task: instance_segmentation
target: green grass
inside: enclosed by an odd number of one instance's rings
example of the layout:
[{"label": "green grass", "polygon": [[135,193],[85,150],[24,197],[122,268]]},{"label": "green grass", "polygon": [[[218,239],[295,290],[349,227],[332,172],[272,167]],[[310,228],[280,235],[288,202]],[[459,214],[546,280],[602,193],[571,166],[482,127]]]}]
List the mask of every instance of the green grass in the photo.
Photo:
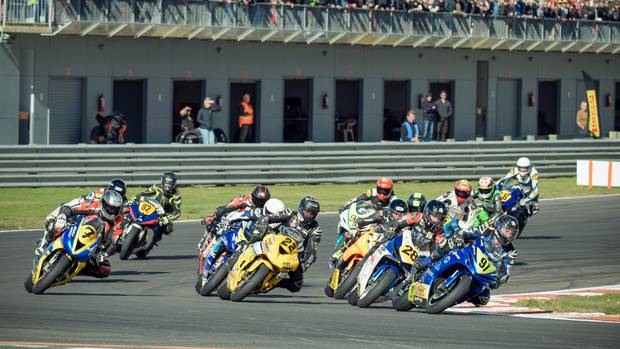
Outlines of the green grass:
[{"label": "green grass", "polygon": [[[66,187],[54,187],[50,188],[0,188],[0,229],[40,228],[46,215],[61,203],[89,192],[94,188]],[[288,207],[295,207],[303,195],[311,195],[316,197],[320,200],[323,211],[334,211],[347,200],[366,191],[371,187],[373,183],[362,183],[358,184],[279,185],[270,186],[272,196],[282,199]],[[212,211],[215,207],[226,203],[235,196],[251,190],[252,186],[193,186],[180,188],[183,201],[182,209],[183,213],[182,219],[193,219],[201,217]],[[576,185],[575,177],[570,178],[558,178],[542,179],[540,185],[542,198],[549,198],[565,196],[590,195],[596,195],[614,193],[620,193],[620,189],[594,188],[590,189]],[[397,195],[406,198],[415,191],[421,191],[429,198],[433,198],[446,191],[451,189],[453,182],[406,182],[394,184]],[[143,188],[129,188],[129,195],[137,192]]]},{"label": "green grass", "polygon": [[609,315],[620,315],[620,294],[606,294],[608,295],[594,296],[567,296],[556,299],[551,299],[547,300],[541,299],[529,299],[519,300],[516,305],[556,312],[584,312],[593,313],[591,312],[603,313]]}]

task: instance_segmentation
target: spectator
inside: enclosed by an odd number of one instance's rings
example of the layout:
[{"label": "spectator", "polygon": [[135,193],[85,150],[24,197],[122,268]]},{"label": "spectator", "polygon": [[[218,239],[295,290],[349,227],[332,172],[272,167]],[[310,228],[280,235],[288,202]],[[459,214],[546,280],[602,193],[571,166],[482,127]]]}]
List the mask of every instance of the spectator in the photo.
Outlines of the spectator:
[{"label": "spectator", "polygon": [[213,108],[214,104],[213,100],[207,96],[203,102],[203,106],[198,113],[197,120],[199,125],[199,129],[202,139],[203,144],[215,144],[215,135],[213,129],[213,114],[216,110]]},{"label": "spectator", "polygon": [[402,123],[400,133],[400,142],[419,142],[421,137],[420,136],[420,130],[418,125],[415,119],[415,112],[411,109],[406,116],[406,120]]},{"label": "spectator", "polygon": [[185,106],[180,110],[179,115],[181,119],[181,125],[180,125],[183,132],[188,131],[194,130],[195,128],[192,117],[191,116],[192,108],[188,106]]},{"label": "spectator", "polygon": [[242,102],[240,104],[240,108],[238,120],[239,124],[239,142],[244,143],[251,141],[253,132],[254,118],[254,111],[252,106],[250,103],[250,94],[244,94],[242,98]]},{"label": "spectator", "polygon": [[432,141],[433,137],[434,127],[436,115],[436,109],[435,105],[432,100],[432,94],[428,93],[424,101],[422,101],[422,110],[424,114],[424,126],[423,137],[424,141]]},{"label": "spectator", "polygon": [[437,124],[438,140],[445,141],[448,133],[449,127],[450,118],[453,114],[453,110],[451,102],[447,98],[447,92],[441,90],[440,97],[435,103],[436,110],[439,117],[439,120]]},{"label": "spectator", "polygon": [[580,108],[577,113],[576,122],[579,129],[579,133],[583,135],[587,135],[589,134],[588,125],[588,105],[586,101],[582,101],[580,104]]}]

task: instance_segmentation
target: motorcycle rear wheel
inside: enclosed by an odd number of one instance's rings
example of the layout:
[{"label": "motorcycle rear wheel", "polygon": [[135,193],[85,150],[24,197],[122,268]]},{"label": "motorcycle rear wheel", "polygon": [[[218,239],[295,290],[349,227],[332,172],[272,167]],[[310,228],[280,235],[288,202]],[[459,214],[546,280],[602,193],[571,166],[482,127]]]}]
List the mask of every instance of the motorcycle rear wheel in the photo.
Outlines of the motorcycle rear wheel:
[{"label": "motorcycle rear wheel", "polygon": [[131,227],[129,232],[127,233],[123,242],[121,250],[118,257],[122,260],[127,260],[131,255],[137,242],[140,230],[134,227]]},{"label": "motorcycle rear wheel", "polygon": [[255,290],[261,285],[265,278],[271,271],[265,264],[259,266],[249,278],[239,286],[237,288],[234,292],[232,292],[230,297],[231,301],[236,302],[240,302],[252,292]]},{"label": "motorcycle rear wheel", "polygon": [[370,306],[378,298],[385,293],[386,289],[396,280],[397,276],[395,272],[391,269],[386,269],[379,277],[377,281],[373,284],[369,286],[369,289],[364,296],[360,298],[357,305],[361,308],[366,308]]},{"label": "motorcycle rear wheel", "polygon": [[217,294],[220,299],[225,300],[230,300],[231,298],[231,293],[227,286],[227,284],[228,283],[224,282],[218,287],[217,292]]},{"label": "motorcycle rear wheel", "polygon": [[357,287],[354,287],[347,295],[347,301],[350,305],[355,306],[357,306],[359,301],[359,296],[357,291]]},{"label": "motorcycle rear wheel", "polygon": [[51,267],[48,273],[44,275],[37,283],[33,285],[32,292],[34,294],[42,294],[46,290],[62,275],[68,270],[71,265],[71,262],[67,256],[64,254],[59,257],[55,264]]},{"label": "motorcycle rear wheel", "polygon": [[33,285],[32,273],[30,273],[27,277],[24,283],[24,286],[26,290],[28,293],[32,293]]},{"label": "motorcycle rear wheel", "polygon": [[[228,273],[228,268],[226,263],[222,263],[217,269],[211,276],[206,284],[204,285],[200,287],[199,294],[202,296],[208,296],[225,280]],[[202,285],[202,276],[199,276],[199,281]]]},{"label": "motorcycle rear wheel", "polygon": [[426,309],[427,313],[434,314],[440,313],[456,304],[469,291],[471,285],[472,279],[469,275],[462,274],[458,281],[456,285],[445,296],[440,299],[435,303],[431,303],[432,297],[435,291],[435,289],[431,292]]}]

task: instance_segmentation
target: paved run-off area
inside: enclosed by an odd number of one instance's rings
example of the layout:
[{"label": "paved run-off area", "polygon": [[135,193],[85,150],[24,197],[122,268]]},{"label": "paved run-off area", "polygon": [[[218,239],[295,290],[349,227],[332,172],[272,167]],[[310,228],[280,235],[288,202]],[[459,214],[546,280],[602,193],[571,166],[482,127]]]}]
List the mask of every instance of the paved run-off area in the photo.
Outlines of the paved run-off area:
[{"label": "paved run-off area", "polygon": [[[318,263],[306,274],[305,287],[295,295],[282,290],[249,298],[243,303],[224,302],[215,297],[199,297],[194,290],[196,263],[195,245],[202,232],[198,223],[178,224],[175,235],[164,240],[148,259],[121,261],[113,257],[113,275],[103,280],[80,277],[69,285],[52,289],[41,296],[27,294],[22,286],[30,267],[34,241],[40,237],[38,232],[0,233],[0,337],[1,341],[70,342],[95,344],[225,347],[307,348],[328,347],[372,347],[469,348],[473,347],[556,348],[616,348],[620,339],[620,327],[616,324],[548,320],[486,315],[444,314],[430,315],[417,311],[404,313],[394,312],[386,302],[364,310],[352,307],[345,302],[326,298],[322,291],[328,272],[326,264],[335,239],[336,215],[324,215],[320,217],[324,232]],[[618,224],[620,201],[618,196],[546,201],[542,212],[531,220],[522,239],[518,240],[519,259],[509,284],[498,293],[532,292],[615,284],[620,284]]]}]

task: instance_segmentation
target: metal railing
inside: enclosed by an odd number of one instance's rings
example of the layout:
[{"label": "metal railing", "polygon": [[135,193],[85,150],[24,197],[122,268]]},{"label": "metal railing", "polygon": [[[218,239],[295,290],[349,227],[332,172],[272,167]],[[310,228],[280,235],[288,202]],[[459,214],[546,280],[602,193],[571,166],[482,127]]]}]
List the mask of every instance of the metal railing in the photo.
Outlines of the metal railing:
[{"label": "metal railing", "polygon": [[381,11],[358,9],[343,9],[297,5],[275,5],[262,3],[251,6],[220,1],[176,0],[0,0],[2,4],[1,16],[3,25],[12,24],[27,24],[59,26],[69,22],[89,22],[129,24],[133,23],[181,26],[262,29],[327,33],[370,34],[446,37],[457,37],[481,39],[490,38],[512,40],[580,41],[598,43],[620,43],[620,23],[582,20],[576,21],[565,21],[552,19],[496,18],[445,13],[390,11]]},{"label": "metal railing", "polygon": [[503,176],[519,156],[529,156],[544,178],[556,176],[575,176],[577,159],[611,159],[620,157],[620,140],[561,140],[557,141],[469,142],[407,144],[397,143],[251,144],[185,145],[181,144],[21,146],[0,146],[0,187],[77,186],[104,184],[111,178],[120,177],[133,185],[146,185],[159,176],[164,169],[176,172],[182,184],[310,183],[351,182],[371,181],[380,176],[388,176],[396,180],[451,180],[489,175],[495,177]]}]

